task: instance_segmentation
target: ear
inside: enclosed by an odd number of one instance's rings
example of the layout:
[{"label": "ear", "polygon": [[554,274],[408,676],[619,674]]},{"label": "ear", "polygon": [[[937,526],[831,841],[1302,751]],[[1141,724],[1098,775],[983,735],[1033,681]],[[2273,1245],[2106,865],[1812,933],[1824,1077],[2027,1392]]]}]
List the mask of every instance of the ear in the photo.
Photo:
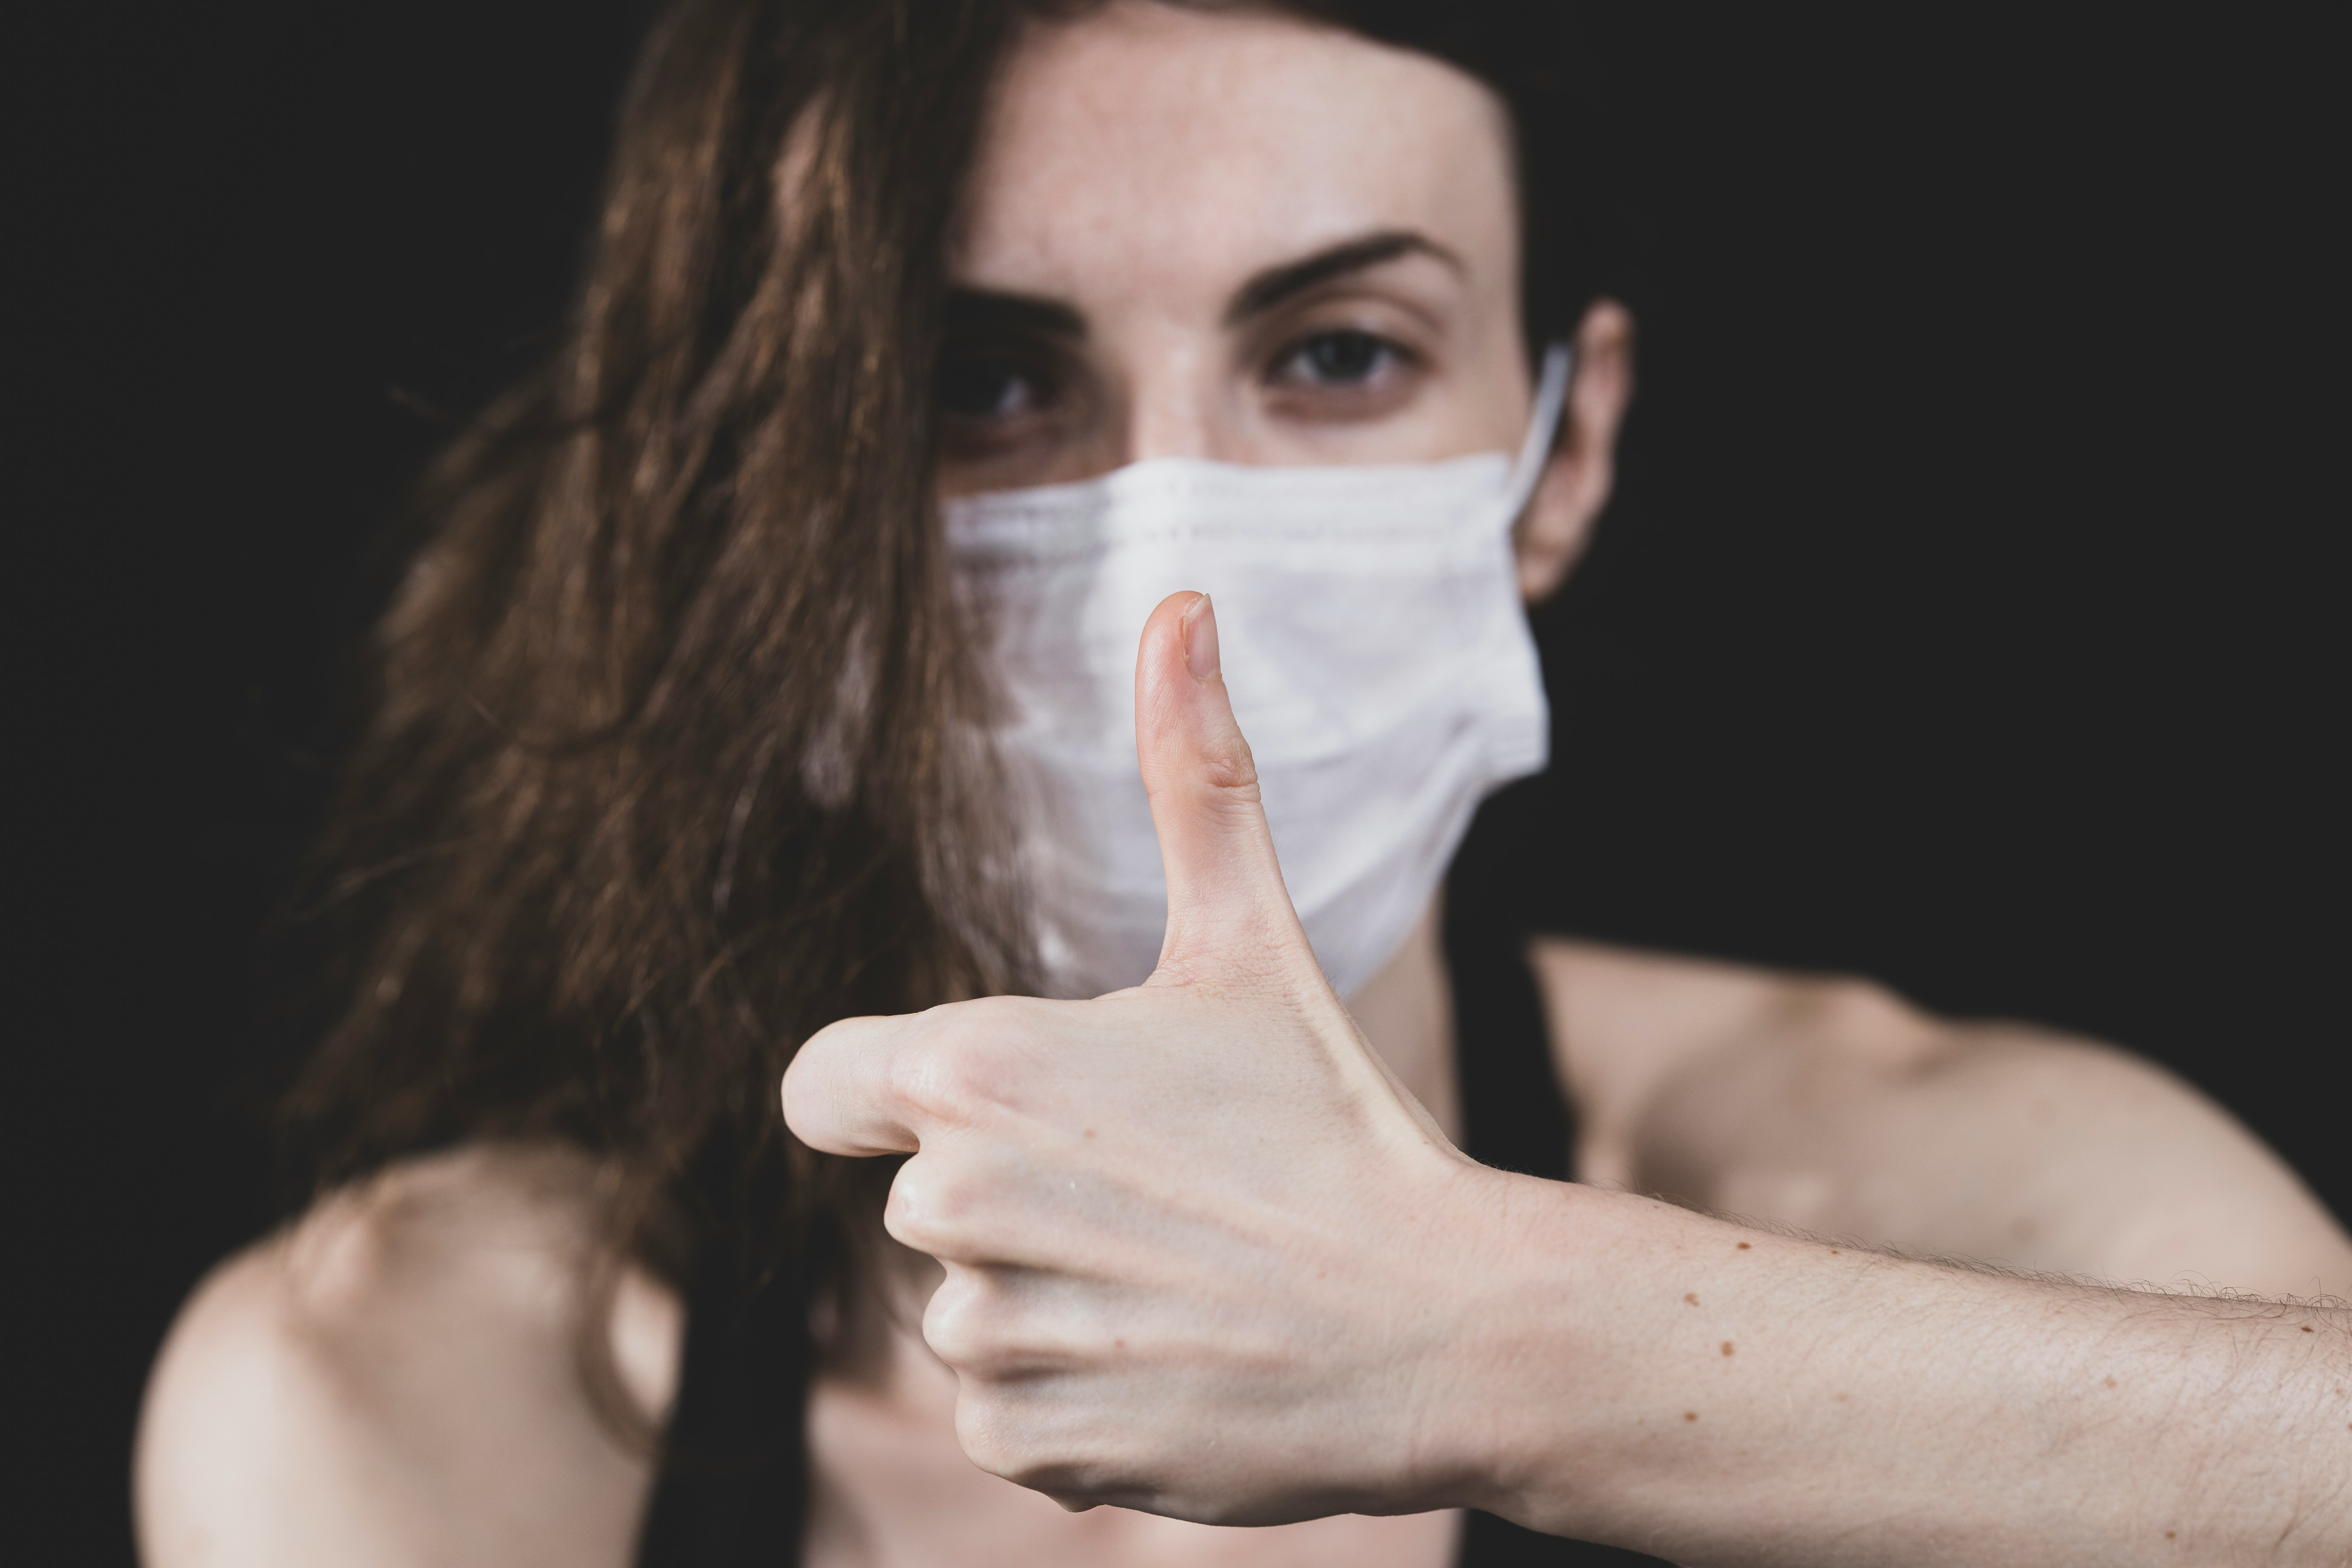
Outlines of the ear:
[{"label": "ear", "polygon": [[1587,545],[1592,525],[1611,496],[1614,474],[1614,447],[1633,388],[1633,321],[1620,303],[1604,298],[1591,306],[1576,333],[1573,374],[1559,434],[1538,484],[1517,525],[1514,541],[1523,596],[1530,604],[1540,603],[1557,590]]}]

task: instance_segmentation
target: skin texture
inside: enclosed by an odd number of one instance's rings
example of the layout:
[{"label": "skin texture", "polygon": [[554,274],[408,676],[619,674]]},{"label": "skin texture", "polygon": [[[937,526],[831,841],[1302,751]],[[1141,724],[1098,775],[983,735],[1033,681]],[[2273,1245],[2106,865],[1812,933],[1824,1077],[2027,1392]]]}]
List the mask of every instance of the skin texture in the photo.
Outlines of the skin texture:
[{"label": "skin texture", "polygon": [[[803,1048],[782,1086],[787,1119],[806,1142],[841,1154],[908,1153],[885,1215],[892,1236],[945,1265],[923,1320],[925,1340],[960,1378],[956,1431],[975,1463],[1074,1505],[1111,1503],[1217,1523],[1266,1523],[1333,1512],[1476,1503],[1547,1530],[1642,1546],[1685,1563],[2125,1563],[2158,1560],[2339,1563],[2352,1547],[2351,1315],[2337,1308],[2147,1293],[1989,1274],[1751,1230],[1645,1198],[1502,1173],[1466,1161],[1383,1067],[1323,977],[1290,909],[1221,676],[1200,671],[1205,598],[1175,595],[1146,626],[1138,668],[1138,747],[1170,879],[1170,927],[1159,969],[1142,986],[1084,1003],[996,998],[832,1026]],[[2340,1237],[2336,1247],[2306,1258],[2319,1279],[2341,1266]]]},{"label": "skin texture", "polygon": [[[939,478],[943,496],[1076,479],[1148,458],[1190,457],[1257,464],[1423,461],[1518,447],[1534,394],[1519,310],[1518,245],[1504,108],[1476,80],[1430,58],[1271,16],[1211,16],[1147,5],[1119,5],[1075,26],[1033,28],[1004,75],[974,172],[950,276],[964,329],[950,333],[946,382],[973,394],[949,399]],[[1610,490],[1615,436],[1632,390],[1630,317],[1605,301],[1580,327],[1575,379],[1559,443],[1518,530],[1523,587],[1540,599],[1565,576]],[[1424,242],[1265,303],[1260,284],[1341,247],[1381,237]],[[1361,374],[1318,368],[1316,349],[1377,343]],[[1052,307],[1066,330],[1043,331],[1019,306]]]},{"label": "skin texture", "polygon": [[2020,1023],[1934,1020],[1866,981],[1786,974],[1546,938],[1530,953],[1549,1010],[1556,1058],[1580,1112],[1578,1177],[1822,1234],[1895,1241],[1913,1251],[2179,1289],[2230,1289],[2283,1297],[2352,1296],[2344,1235],[2288,1168],[2207,1100],[2153,1065],[2099,1043]]},{"label": "skin texture", "polygon": [[[1636,1194],[1649,1191],[1833,1236],[2060,1271],[2304,1294],[2352,1289],[2352,1245],[2275,1160],[2208,1103],[2122,1052],[2026,1028],[1933,1020],[1863,982],[1782,975],[1556,940],[1531,951],[1582,1139],[1583,1187],[1497,1174],[1459,1155],[1448,1004],[1432,923],[1345,1008],[1303,953],[1218,674],[1196,665],[1214,609],[1178,595],[1143,632],[1139,746],[1171,870],[1171,946],[1151,984],[1092,1003],[990,999],[905,1019],[846,1020],[809,1044],[784,1088],[793,1125],[823,1148],[913,1151],[887,1216],[907,1249],[843,1333],[813,1401],[812,1564],[1308,1563],[1433,1568],[1450,1560],[1461,1504],[1699,1563],[2343,1562],[2352,1369],[2341,1312],[2140,1295],[2004,1278],[1747,1229]],[[1434,62],[1279,19],[1122,5],[1030,35],[1003,85],[958,235],[942,492],[1074,479],[1142,458],[1189,454],[1264,463],[1421,460],[1513,446],[1530,400],[1499,109],[1478,84]],[[597,1171],[560,1152],[487,1147],[401,1166],[224,1266],[194,1297],[158,1362],[137,1456],[142,1549],[150,1563],[625,1563],[649,1470],[591,1405],[574,1352],[580,1327],[609,1332],[637,1419],[657,1425],[675,1391],[677,1303],[626,1269],[608,1308],[593,1289]],[[1517,541],[1530,597],[1557,586],[1608,493],[1611,447],[1631,386],[1631,321],[1606,303],[1582,323],[1566,426]],[[1406,232],[1432,241],[1266,303],[1250,286],[1338,243]]]},{"label": "skin texture", "polygon": [[[174,1326],[149,1388],[136,1464],[142,1557],[150,1563],[563,1563],[626,1564],[648,1475],[642,1452],[618,1441],[591,1405],[575,1352],[591,1268],[597,1173],[576,1154],[495,1146],[411,1163],[316,1208],[296,1226],[226,1263],[205,1281]],[[633,1270],[604,1315],[628,1399],[647,1416],[667,1406],[683,1322],[676,1300]]]}]

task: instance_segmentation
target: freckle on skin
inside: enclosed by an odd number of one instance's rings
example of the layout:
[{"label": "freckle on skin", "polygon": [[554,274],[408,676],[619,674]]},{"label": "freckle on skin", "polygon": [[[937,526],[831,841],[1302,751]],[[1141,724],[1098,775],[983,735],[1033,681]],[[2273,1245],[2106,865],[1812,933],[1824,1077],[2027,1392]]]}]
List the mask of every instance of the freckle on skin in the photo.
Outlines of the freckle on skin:
[{"label": "freckle on skin", "polygon": [[1685,1293],[1683,1299],[1686,1303],[1695,1306],[1699,1304],[1698,1299],[1695,1293]]},{"label": "freckle on skin", "polygon": [[2164,1539],[2170,1540],[2176,1539],[2177,1532],[2173,1531],[2166,1531]]},{"label": "freckle on skin", "polygon": [[1697,1413],[1694,1412],[1685,1412],[1684,1417],[1686,1422],[1696,1422],[1698,1418]]},{"label": "freckle on skin", "polygon": [[2116,1381],[2113,1376],[2109,1376],[2105,1379],[2105,1386],[2108,1388],[2113,1388],[2117,1386]]},{"label": "freckle on skin", "polygon": [[1839,1403],[1850,1403],[1850,1394],[1843,1393],[1840,1393],[1833,1395],[1833,1401]]},{"label": "freckle on skin", "polygon": [[1734,1342],[1726,1341],[1721,1343],[1721,1354],[1726,1357],[1731,1357],[1735,1352]]},{"label": "freckle on skin", "polygon": [[1737,1243],[1736,1249],[1742,1250],[1747,1250],[1751,1249],[1751,1244],[1744,1241]]}]

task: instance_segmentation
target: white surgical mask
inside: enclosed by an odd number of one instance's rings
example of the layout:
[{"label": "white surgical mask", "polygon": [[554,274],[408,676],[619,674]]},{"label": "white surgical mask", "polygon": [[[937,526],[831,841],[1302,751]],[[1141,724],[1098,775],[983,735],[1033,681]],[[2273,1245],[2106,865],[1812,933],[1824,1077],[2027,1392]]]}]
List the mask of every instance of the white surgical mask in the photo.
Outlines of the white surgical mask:
[{"label": "white surgical mask", "polygon": [[1165,922],[1166,884],[1134,741],[1134,668],[1142,626],[1168,593],[1196,588],[1212,595],[1231,705],[1255,757],[1265,809],[1289,894],[1322,968],[1343,997],[1369,982],[1409,936],[1486,794],[1546,765],[1549,718],[1518,589],[1511,531],[1544,467],[1569,379],[1569,349],[1555,344],[1545,357],[1533,418],[1517,460],[1499,451],[1418,465],[1258,468],[1186,458],[1144,460],[1087,481],[960,498],[946,507],[946,536],[960,587],[980,616],[1009,715],[996,739],[1020,802],[1020,868],[1033,898],[1048,994],[1085,998],[1141,982],[1157,964]]}]

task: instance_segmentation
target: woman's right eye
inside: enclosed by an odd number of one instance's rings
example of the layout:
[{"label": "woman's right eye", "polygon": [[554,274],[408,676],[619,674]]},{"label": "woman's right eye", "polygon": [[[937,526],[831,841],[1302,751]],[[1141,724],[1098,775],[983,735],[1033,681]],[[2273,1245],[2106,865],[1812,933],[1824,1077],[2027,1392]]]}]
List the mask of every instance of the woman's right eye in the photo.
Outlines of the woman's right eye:
[{"label": "woman's right eye", "polygon": [[945,415],[960,420],[998,422],[1013,420],[1042,411],[1050,400],[1050,389],[1035,368],[1005,356],[983,354],[950,354],[942,358],[937,382],[937,405]]}]

